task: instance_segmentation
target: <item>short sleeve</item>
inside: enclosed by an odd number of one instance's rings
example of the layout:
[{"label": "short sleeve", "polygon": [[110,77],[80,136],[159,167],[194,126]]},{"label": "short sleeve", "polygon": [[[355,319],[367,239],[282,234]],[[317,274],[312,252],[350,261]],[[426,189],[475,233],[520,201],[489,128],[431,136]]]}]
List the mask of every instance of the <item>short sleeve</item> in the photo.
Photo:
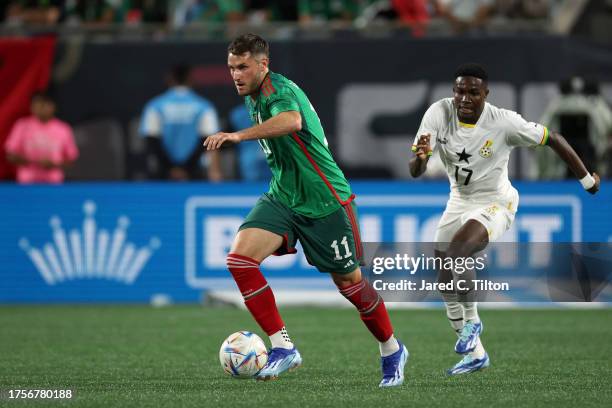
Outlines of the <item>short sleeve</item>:
[{"label": "short sleeve", "polygon": [[66,161],[73,161],[77,159],[79,155],[79,152],[77,147],[75,141],[72,130],[67,124],[65,127],[65,135],[63,149],[63,159]]},{"label": "short sleeve", "polygon": [[22,120],[18,120],[13,126],[4,146],[6,152],[12,154],[22,154],[23,137],[25,133],[25,122]]},{"label": "short sleeve", "polygon": [[211,107],[206,107],[202,112],[199,118],[198,129],[200,135],[204,136],[208,136],[214,134],[220,130],[218,117],[217,113],[215,109]]},{"label": "short sleeve", "polygon": [[139,133],[143,136],[160,136],[162,129],[162,119],[160,114],[156,108],[151,105],[147,105],[144,110],[139,129]]},{"label": "short sleeve", "polygon": [[283,112],[292,111],[300,111],[299,105],[296,97],[294,93],[290,91],[283,91],[285,92],[275,93],[271,94],[268,98],[267,105],[270,112],[271,116],[275,116]]},{"label": "short sleeve", "polygon": [[435,149],[437,137],[444,122],[444,111],[441,102],[436,102],[430,106],[423,117],[422,121],[413,141],[413,152],[418,141],[418,140],[421,135],[430,134],[430,145],[433,152]]},{"label": "short sleeve", "polygon": [[538,123],[526,121],[520,114],[514,112],[510,112],[507,117],[509,124],[507,139],[508,145],[513,146],[522,146],[527,147],[544,145],[548,144],[549,132],[548,128]]}]

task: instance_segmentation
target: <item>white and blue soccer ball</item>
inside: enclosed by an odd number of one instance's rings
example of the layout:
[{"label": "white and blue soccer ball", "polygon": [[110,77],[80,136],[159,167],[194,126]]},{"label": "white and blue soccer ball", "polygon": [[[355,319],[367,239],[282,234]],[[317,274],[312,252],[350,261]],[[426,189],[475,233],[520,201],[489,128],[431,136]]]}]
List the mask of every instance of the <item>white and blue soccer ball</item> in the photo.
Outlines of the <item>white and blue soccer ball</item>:
[{"label": "white and blue soccer ball", "polygon": [[268,360],[268,356],[266,346],[262,339],[254,333],[247,331],[240,331],[232,334],[225,339],[220,348],[219,355],[221,365],[225,372],[235,378],[251,378],[261,370]]}]

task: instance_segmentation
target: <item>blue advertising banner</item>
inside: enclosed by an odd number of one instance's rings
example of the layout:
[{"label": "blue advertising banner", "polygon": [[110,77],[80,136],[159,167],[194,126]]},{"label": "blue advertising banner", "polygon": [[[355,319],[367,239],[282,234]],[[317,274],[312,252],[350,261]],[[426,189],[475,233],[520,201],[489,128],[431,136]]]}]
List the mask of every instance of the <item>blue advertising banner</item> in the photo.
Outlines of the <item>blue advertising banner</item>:
[{"label": "blue advertising banner", "polygon": [[[0,186],[0,302],[149,302],[154,296],[163,295],[178,303],[199,301],[203,288],[234,288],[225,266],[225,257],[239,225],[261,193],[267,190],[266,184],[228,184],[101,183],[97,184],[69,184],[62,186]],[[612,200],[611,183],[604,183],[599,194],[591,197],[577,182],[561,183],[514,183],[521,194],[519,210],[513,226],[500,240],[512,242],[612,242],[612,221],[608,213]],[[352,185],[357,196],[363,242],[431,242],[448,196],[448,184],[441,182],[356,182]],[[264,274],[269,278],[306,288],[329,284],[329,278],[309,266],[300,250],[296,256],[272,257],[263,264]]]}]

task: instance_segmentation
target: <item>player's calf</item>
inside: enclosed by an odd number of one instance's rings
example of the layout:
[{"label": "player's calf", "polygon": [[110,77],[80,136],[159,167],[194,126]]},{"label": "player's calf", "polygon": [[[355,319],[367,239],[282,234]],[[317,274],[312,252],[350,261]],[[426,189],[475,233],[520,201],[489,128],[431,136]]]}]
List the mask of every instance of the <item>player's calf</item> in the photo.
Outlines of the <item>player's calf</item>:
[{"label": "player's calf", "polygon": [[235,281],[244,299],[245,305],[259,325],[269,336],[281,331],[284,327],[283,321],[278,311],[273,293],[266,280],[263,276],[259,268],[259,262],[251,258],[234,253],[230,253],[227,257],[227,266]]}]

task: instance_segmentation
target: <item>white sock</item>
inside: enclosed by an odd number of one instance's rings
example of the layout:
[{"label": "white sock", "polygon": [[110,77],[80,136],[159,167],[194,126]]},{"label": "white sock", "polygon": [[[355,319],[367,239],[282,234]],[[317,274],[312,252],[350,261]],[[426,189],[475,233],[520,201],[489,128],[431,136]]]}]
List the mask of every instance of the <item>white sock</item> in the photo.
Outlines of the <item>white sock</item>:
[{"label": "white sock", "polygon": [[[464,321],[471,321],[475,323],[481,322],[477,311],[477,302],[463,302],[464,314]],[[468,354],[475,359],[482,359],[485,354],[485,350],[483,346],[480,338],[479,338],[474,350]]]},{"label": "white sock", "polygon": [[477,309],[477,302],[461,302],[462,307],[463,305],[463,310],[464,314],[463,317],[465,322],[472,321],[470,322],[476,323],[480,322],[480,320]]},{"label": "white sock", "polygon": [[388,356],[398,351],[399,349],[399,344],[393,334],[391,336],[387,341],[383,342],[379,342],[379,347],[381,356],[384,357]]},{"label": "white sock", "polygon": [[273,349],[277,347],[287,349],[291,349],[295,346],[291,341],[288,335],[285,327],[270,336],[269,337]]},{"label": "white sock", "polygon": [[463,327],[464,323],[463,316],[464,314],[462,305],[458,301],[458,297],[456,293],[441,293],[445,303],[447,317],[452,328],[458,335]]},{"label": "white sock", "polygon": [[479,338],[475,348],[473,351],[469,353],[470,356],[475,359],[481,359],[483,358],[485,354],[485,350],[480,339],[481,338]]}]

